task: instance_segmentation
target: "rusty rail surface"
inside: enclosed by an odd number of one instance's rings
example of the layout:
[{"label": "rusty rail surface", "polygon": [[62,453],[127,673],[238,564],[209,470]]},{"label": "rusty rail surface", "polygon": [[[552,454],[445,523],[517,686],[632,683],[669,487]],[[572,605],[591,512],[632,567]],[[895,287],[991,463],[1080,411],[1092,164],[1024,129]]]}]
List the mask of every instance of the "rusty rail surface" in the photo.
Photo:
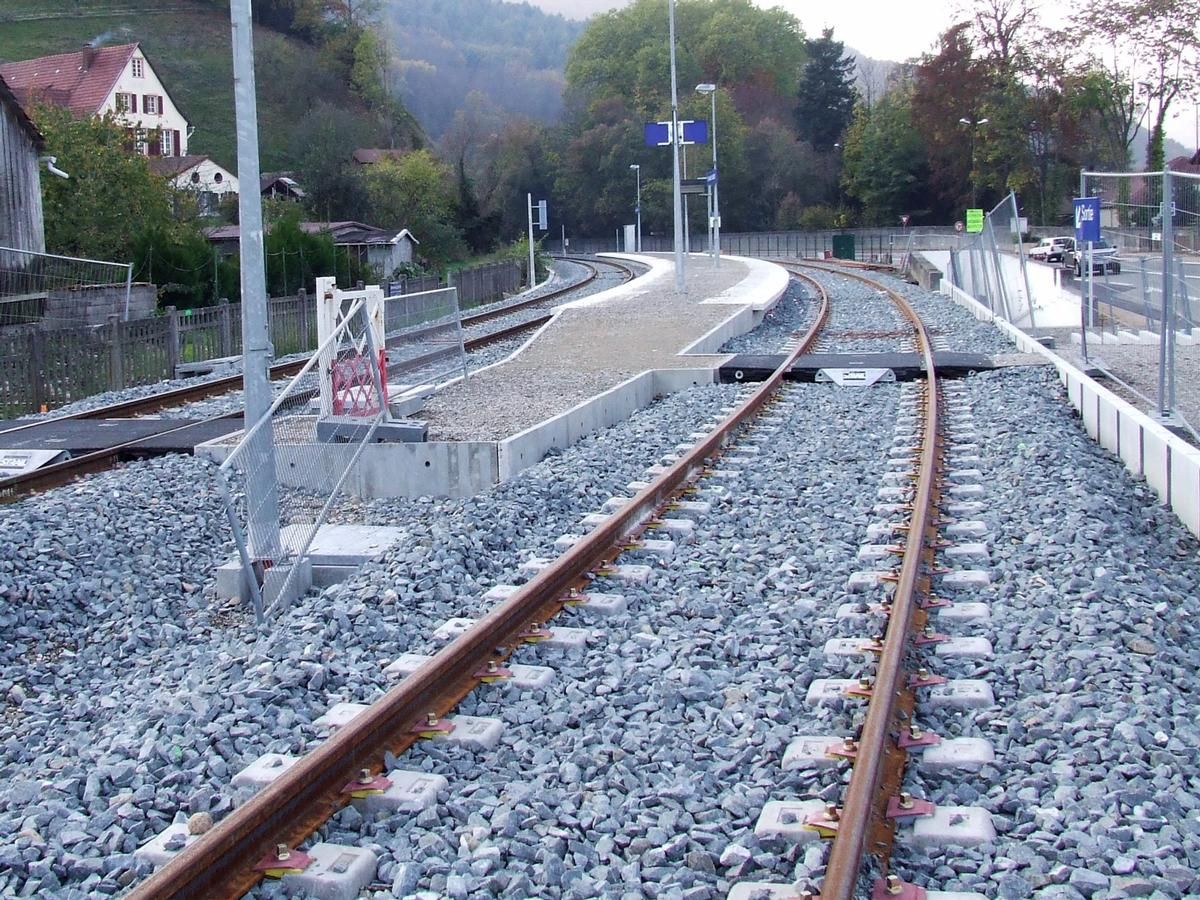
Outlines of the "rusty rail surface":
[{"label": "rusty rail surface", "polygon": [[885,292],[912,324],[927,375],[918,472],[907,538],[867,711],[820,891],[820,900],[854,900],[867,854],[878,859],[885,874],[896,827],[885,817],[888,800],[899,792],[906,755],[893,738],[901,729],[901,716],[910,720],[915,698],[906,678],[905,660],[914,631],[923,625],[926,613],[918,607],[919,598],[929,594],[939,473],[940,439],[938,413],[938,390],[930,337],[918,314],[902,296],[878,282],[858,274],[807,264],[801,265],[864,282]]},{"label": "rusty rail surface", "polygon": [[376,774],[383,769],[383,752],[401,753],[418,741],[417,731],[428,715],[442,716],[478,685],[489,661],[505,660],[522,641],[520,634],[534,623],[543,623],[564,606],[573,591],[585,591],[592,571],[614,560],[630,536],[643,530],[671,497],[704,470],[706,462],[727,444],[738,427],[753,418],[777,391],[789,366],[809,347],[828,318],[828,300],[821,286],[813,282],[823,299],[815,324],[779,369],[710,434],[608,519],[404,680],[172,860],[141,883],[127,896],[141,900],[193,897],[240,897],[262,877],[253,868],[281,843],[295,848],[349,799],[344,790],[365,768]]}]

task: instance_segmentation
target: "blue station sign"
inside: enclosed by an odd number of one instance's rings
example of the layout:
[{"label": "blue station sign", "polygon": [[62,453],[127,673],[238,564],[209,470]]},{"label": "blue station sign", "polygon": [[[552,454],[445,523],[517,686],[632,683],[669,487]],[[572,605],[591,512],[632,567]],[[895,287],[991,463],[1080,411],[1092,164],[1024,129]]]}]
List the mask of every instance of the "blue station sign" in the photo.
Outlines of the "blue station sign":
[{"label": "blue station sign", "polygon": [[[673,143],[672,136],[673,129],[671,121],[661,122],[644,123],[644,138],[646,146],[669,146]],[[703,144],[708,143],[708,123],[704,120],[678,120],[682,133],[680,145]]]},{"label": "blue station sign", "polygon": [[1099,197],[1074,198],[1075,239],[1079,242],[1095,242],[1100,240],[1100,216],[1101,202]]}]

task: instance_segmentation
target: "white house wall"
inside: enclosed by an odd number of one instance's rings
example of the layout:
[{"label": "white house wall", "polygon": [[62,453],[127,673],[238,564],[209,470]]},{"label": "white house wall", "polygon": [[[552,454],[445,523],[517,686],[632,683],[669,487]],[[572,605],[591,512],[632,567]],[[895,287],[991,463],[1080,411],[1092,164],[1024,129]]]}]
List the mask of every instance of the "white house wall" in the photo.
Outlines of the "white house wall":
[{"label": "white house wall", "polygon": [[[173,147],[169,156],[182,156],[188,154],[188,122],[173,102],[162,82],[140,52],[134,52],[122,73],[98,112],[102,116],[110,111],[127,126],[148,131],[156,129],[178,131],[180,147]],[[137,95],[137,113],[118,113],[116,97],[120,93]],[[148,115],[143,112],[143,97],[148,94],[162,97],[162,115]],[[143,76],[139,78],[133,76],[134,60],[142,60]]]},{"label": "white house wall", "polygon": [[[229,193],[239,193],[238,178],[209,159],[206,159],[177,176],[174,183],[177,188],[185,190],[210,192],[215,194],[222,195]],[[199,181],[192,180],[193,172],[199,175]]]}]

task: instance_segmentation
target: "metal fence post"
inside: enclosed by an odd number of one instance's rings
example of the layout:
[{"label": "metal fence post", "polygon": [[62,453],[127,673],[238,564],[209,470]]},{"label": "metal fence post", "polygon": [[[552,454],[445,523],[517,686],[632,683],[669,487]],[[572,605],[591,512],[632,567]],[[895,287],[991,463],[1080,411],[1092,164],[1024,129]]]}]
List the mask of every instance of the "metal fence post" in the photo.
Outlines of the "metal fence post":
[{"label": "metal fence post", "polygon": [[[1175,211],[1174,206],[1172,172],[1168,169],[1163,171],[1162,229],[1162,294],[1164,331],[1163,348],[1164,359],[1162,368],[1164,374],[1160,376],[1160,413],[1164,418],[1174,413],[1176,397],[1174,364],[1175,352],[1175,319],[1173,289],[1174,273],[1173,220]],[[1166,393],[1164,398],[1162,391],[1164,376],[1166,384]]]},{"label": "metal fence post", "polygon": [[120,317],[114,314],[108,316],[110,348],[109,369],[110,390],[121,390],[124,386]]},{"label": "metal fence post", "polygon": [[220,301],[218,307],[220,315],[219,326],[219,352],[222,357],[227,357],[233,355],[233,343],[231,309],[228,299],[223,297]]},{"label": "metal fence post", "polygon": [[44,371],[44,349],[45,335],[39,328],[30,332],[29,381],[31,387],[32,412],[40,412],[47,399]]},{"label": "metal fence post", "polygon": [[299,325],[301,349],[306,350],[313,348],[311,329],[311,320],[310,309],[305,288],[301,287],[296,294],[299,308]]},{"label": "metal fence post", "polygon": [[179,318],[178,309],[174,306],[167,306],[166,311],[167,335],[167,377],[171,379],[175,378],[180,359],[180,341]]}]

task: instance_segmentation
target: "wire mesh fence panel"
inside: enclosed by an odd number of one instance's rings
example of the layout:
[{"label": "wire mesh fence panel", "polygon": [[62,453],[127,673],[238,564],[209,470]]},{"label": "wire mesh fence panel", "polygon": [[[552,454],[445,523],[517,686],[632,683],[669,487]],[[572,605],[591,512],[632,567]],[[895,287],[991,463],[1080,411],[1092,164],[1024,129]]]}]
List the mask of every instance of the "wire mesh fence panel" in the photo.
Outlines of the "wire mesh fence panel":
[{"label": "wire mesh fence panel", "polygon": [[446,288],[424,293],[386,297],[385,302],[385,322],[388,376],[393,383],[410,385],[435,384],[461,374],[466,375],[466,353],[456,288]]},{"label": "wire mesh fence panel", "polygon": [[220,467],[227,508],[242,563],[245,585],[260,620],[273,616],[289,599],[304,593],[310,585],[311,567],[307,555],[321,526],[337,515],[347,496],[346,488],[364,452],[387,415],[386,375],[381,330],[373,328],[362,290],[339,301],[331,330],[297,376],[278,394],[269,412],[249,426]]},{"label": "wire mesh fence panel", "polygon": [[115,313],[126,319],[130,315],[131,265],[78,258],[0,247],[0,327],[36,323],[51,327],[83,324],[102,325],[108,316]]}]

